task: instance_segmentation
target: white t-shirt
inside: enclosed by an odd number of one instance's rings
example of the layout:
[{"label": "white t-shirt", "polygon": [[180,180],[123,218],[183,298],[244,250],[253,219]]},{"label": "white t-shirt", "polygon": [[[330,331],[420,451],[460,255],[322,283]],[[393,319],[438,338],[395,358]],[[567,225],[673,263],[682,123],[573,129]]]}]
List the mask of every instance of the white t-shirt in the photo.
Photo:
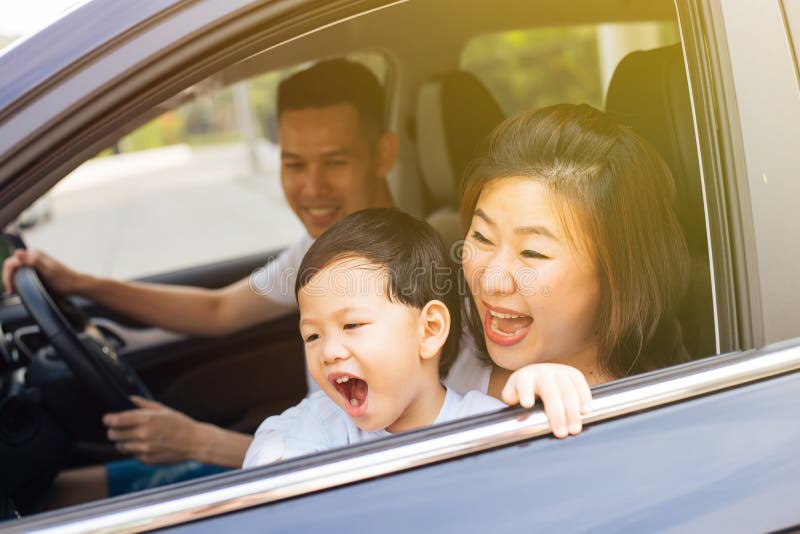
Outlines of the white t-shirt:
[{"label": "white t-shirt", "polygon": [[297,302],[295,294],[295,285],[300,265],[304,256],[315,240],[306,233],[302,238],[292,244],[279,254],[276,258],[252,273],[249,280],[251,288],[258,294],[280,304],[297,307]]},{"label": "white t-shirt", "polygon": [[477,391],[487,395],[488,391],[492,366],[482,361],[479,357],[479,352],[470,331],[465,327],[461,336],[458,355],[443,383],[449,388],[462,393],[470,391]]},{"label": "white t-shirt", "polygon": [[[361,429],[321,390],[305,399],[296,406],[288,409],[280,415],[267,418],[259,427],[245,457],[243,468],[250,468],[281,460],[392,435],[385,430],[368,432]],[[497,410],[505,406],[502,402],[472,390],[464,396],[447,387],[444,403],[433,424],[462,418],[476,414]]]},{"label": "white t-shirt", "polygon": [[[302,238],[292,244],[266,265],[252,273],[249,280],[250,286],[255,292],[270,300],[284,305],[297,307],[297,302],[295,294],[295,286],[300,265],[304,256],[315,240],[306,233]],[[308,391],[308,395],[321,390],[311,376],[304,358],[304,362]]]}]

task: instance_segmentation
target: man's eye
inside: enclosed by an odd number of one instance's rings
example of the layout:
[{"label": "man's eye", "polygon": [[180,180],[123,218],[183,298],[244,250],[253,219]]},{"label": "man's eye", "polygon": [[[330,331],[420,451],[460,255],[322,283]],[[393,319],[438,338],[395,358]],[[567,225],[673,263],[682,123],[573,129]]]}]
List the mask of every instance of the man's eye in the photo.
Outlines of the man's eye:
[{"label": "man's eye", "polygon": [[543,259],[549,259],[549,257],[538,252],[533,250],[523,250],[521,253],[522,256],[526,258]]},{"label": "man's eye", "polygon": [[311,334],[305,338],[305,343],[309,343],[319,338],[319,335],[317,334]]},{"label": "man's eye", "polygon": [[338,167],[347,165],[348,162],[345,160],[330,160],[329,162],[328,160],[328,165],[334,167]]},{"label": "man's eye", "polygon": [[472,237],[477,241],[484,244],[491,244],[493,243],[479,232],[477,231],[473,231]]},{"label": "man's eye", "polygon": [[293,170],[299,170],[303,168],[304,166],[302,163],[298,162],[284,162],[282,166],[286,169]]}]

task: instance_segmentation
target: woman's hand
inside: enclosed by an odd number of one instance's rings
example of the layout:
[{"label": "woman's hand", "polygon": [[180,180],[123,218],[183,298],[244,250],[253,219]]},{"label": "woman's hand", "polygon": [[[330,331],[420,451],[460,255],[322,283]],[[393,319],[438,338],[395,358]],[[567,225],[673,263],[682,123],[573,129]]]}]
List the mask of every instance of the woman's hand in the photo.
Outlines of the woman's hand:
[{"label": "woman's hand", "polygon": [[510,405],[519,404],[524,407],[529,408],[533,406],[537,397],[541,399],[553,433],[557,438],[563,438],[570,434],[579,434],[582,429],[582,416],[591,411],[591,392],[588,384],[582,373],[573,367],[560,364],[542,363],[528,365],[514,372],[509,378],[501,394],[502,400]]},{"label": "woman's hand", "polygon": [[130,454],[143,463],[154,464],[176,463],[194,458],[193,449],[202,428],[202,424],[185,415],[158,402],[149,400],[133,395],[130,400],[140,408],[122,412],[107,414],[103,417],[103,421],[109,428],[107,433],[109,440],[116,442],[116,446],[119,451]]}]

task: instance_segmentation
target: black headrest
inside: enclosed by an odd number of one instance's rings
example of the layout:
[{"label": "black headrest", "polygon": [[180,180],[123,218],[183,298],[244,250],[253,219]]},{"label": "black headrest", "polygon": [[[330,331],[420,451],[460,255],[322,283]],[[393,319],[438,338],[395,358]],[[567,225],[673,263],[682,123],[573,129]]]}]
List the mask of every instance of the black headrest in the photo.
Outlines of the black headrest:
[{"label": "black headrest", "polygon": [[418,155],[423,176],[429,189],[439,204],[454,206],[457,201],[459,181],[467,164],[473,157],[477,149],[493,128],[506,117],[491,92],[473,75],[463,71],[453,71],[433,77],[421,86],[418,94],[416,118]]},{"label": "black headrest", "polygon": [[707,245],[703,207],[702,188],[689,92],[681,46],[677,45],[630,53],[618,64],[610,83],[606,99],[606,112],[633,129],[655,146],[667,163],[674,177],[678,193],[675,208],[684,230],[689,248],[693,255],[707,254]]}]

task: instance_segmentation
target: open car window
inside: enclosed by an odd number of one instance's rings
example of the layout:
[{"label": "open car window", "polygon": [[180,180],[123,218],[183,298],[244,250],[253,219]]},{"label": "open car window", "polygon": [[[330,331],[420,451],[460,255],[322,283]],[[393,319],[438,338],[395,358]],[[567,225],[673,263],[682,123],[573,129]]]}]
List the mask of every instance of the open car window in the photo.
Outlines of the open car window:
[{"label": "open car window", "polygon": [[[69,174],[19,219],[20,232],[29,246],[41,249],[82,272],[119,279],[135,279],[280,250],[305,235],[305,230],[290,209],[282,193],[279,176],[280,160],[275,106],[279,81],[311,65],[307,62],[262,73],[226,86],[215,75],[193,86],[159,107],[167,110],[118,140]],[[370,67],[382,81],[386,79],[388,67],[385,59],[376,52],[354,52],[347,56]]]},{"label": "open car window", "polygon": [[[750,309],[740,293],[745,291],[744,276],[729,250],[739,229],[727,225],[728,207],[722,195],[736,175],[722,171],[733,159],[719,156],[725,146],[717,137],[710,77],[685,6],[679,30],[677,7],[670,1],[645,3],[569,1],[549,4],[536,12],[521,2],[501,2],[500,7],[477,1],[413,0],[395,5],[360,4],[340,20],[310,18],[302,31],[281,24],[305,20],[296,12],[274,22],[283,33],[254,47],[244,33],[237,37],[249,47],[224,49],[231,59],[185,88],[164,90],[144,125],[116,124],[125,135],[57,183],[23,227],[28,244],[46,249],[79,269],[116,278],[133,278],[185,269],[283,248],[304,232],[282,197],[278,176],[274,105],[276,80],[321,58],[347,55],[371,67],[388,87],[387,120],[400,141],[400,155],[389,181],[397,206],[414,214],[438,219],[455,216],[459,174],[449,162],[448,145],[428,143],[419,126],[441,122],[436,114],[420,116],[420,88],[428,81],[455,70],[473,73],[499,103],[503,116],[558,102],[586,103],[615,115],[657,146],[676,176],[681,224],[692,255],[692,272],[680,317],[690,364],[607,383],[594,390],[599,401],[587,422],[599,428],[587,441],[631,414],[657,414],[660,408],[793,370],[782,345],[761,348],[758,336],[744,336],[742,322]],[[378,477],[384,481],[410,467],[442,465],[490,451],[510,455],[505,447],[549,435],[545,415],[516,408],[251,470],[232,472],[178,486],[169,486],[91,508],[85,527],[119,525],[131,517],[144,518],[143,528],[155,528],[311,495],[324,499],[325,490]],[[152,373],[163,392],[182,384],[195,393],[189,408],[209,404],[211,377],[224,377],[206,367],[203,381],[191,382],[191,372],[167,374],[178,366],[163,355],[175,347],[166,344],[162,354],[138,353],[143,368],[165,362],[163,373]],[[639,100],[640,96],[663,88],[653,86],[666,71],[670,81],[666,100]],[[203,354],[202,364],[230,348],[221,342]],[[216,424],[232,423],[236,414],[208,411]],[[295,322],[272,336],[298,341]],[[235,342],[249,349],[258,344],[262,331]],[[642,109],[660,109],[656,103],[670,106],[662,116],[642,115]],[[69,522],[82,520],[77,512],[66,511]],[[282,377],[264,378],[264,389]]]}]

